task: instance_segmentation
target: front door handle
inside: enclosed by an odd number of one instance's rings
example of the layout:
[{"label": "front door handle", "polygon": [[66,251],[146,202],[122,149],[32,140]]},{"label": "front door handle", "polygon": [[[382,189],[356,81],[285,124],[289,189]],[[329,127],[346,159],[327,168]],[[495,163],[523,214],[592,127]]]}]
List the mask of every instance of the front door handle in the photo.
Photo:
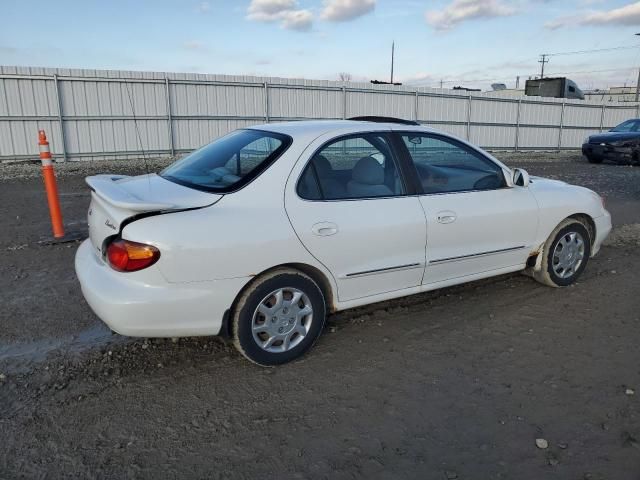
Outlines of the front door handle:
[{"label": "front door handle", "polygon": [[320,236],[330,236],[336,234],[338,231],[338,227],[335,223],[329,222],[321,222],[313,225],[311,229],[313,234]]},{"label": "front door handle", "polygon": [[442,211],[437,213],[437,221],[442,224],[446,224],[453,223],[457,218],[457,214],[456,216],[455,212],[449,211]]}]

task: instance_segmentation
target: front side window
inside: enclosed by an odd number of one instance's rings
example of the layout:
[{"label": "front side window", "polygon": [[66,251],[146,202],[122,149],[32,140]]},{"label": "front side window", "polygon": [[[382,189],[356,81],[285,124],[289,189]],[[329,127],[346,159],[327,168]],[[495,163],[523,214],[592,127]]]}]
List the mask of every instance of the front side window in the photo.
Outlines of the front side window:
[{"label": "front side window", "polygon": [[404,188],[389,144],[383,135],[367,134],[344,138],[326,145],[315,154],[304,170],[298,184],[298,194],[303,198],[311,200],[330,200],[398,196],[404,194]]},{"label": "front side window", "polygon": [[614,132],[638,132],[640,129],[640,120],[628,120],[619,125],[615,127],[610,131]]},{"label": "front side window", "polygon": [[425,194],[456,192],[476,190],[488,190],[500,188],[506,186],[504,175],[502,170],[498,165],[469,148],[452,140],[443,137],[420,134],[403,134],[402,138],[411,156]]},{"label": "front side window", "polygon": [[279,156],[284,152],[291,142],[289,137],[271,132],[247,129],[236,131],[201,148],[184,157],[164,170],[160,175],[168,180],[190,187],[207,191],[224,193],[237,189],[250,181],[265,169]]}]

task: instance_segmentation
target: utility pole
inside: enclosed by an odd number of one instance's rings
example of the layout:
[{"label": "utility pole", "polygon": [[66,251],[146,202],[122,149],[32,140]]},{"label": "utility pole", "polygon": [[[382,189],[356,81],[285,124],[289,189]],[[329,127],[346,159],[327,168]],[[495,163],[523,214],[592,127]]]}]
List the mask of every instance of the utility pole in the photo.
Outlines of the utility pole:
[{"label": "utility pole", "polygon": [[441,78],[440,83],[440,89],[443,89],[443,81]]},{"label": "utility pole", "polygon": [[394,47],[395,42],[393,41],[392,41],[391,60],[391,70],[390,83],[393,84],[394,80],[393,81],[394,69]]},{"label": "utility pole", "polygon": [[391,64],[390,81],[383,81],[372,79],[370,82],[377,85],[379,84],[382,85],[402,85],[402,83],[400,82],[394,82],[394,61],[395,45],[395,41],[392,42],[391,57]]},{"label": "utility pole", "polygon": [[544,72],[545,64],[548,63],[549,60],[546,58],[550,55],[546,54],[541,54],[541,58],[539,61],[540,64],[541,62],[541,78],[544,78]]},{"label": "utility pole", "polygon": [[516,76],[515,88],[516,90],[520,88],[519,87],[520,76]]},{"label": "utility pole", "polygon": [[[636,87],[635,100],[637,102],[639,101],[640,97],[640,70],[639,68],[638,74],[638,78]],[[640,36],[640,33],[636,33],[635,35]]]}]

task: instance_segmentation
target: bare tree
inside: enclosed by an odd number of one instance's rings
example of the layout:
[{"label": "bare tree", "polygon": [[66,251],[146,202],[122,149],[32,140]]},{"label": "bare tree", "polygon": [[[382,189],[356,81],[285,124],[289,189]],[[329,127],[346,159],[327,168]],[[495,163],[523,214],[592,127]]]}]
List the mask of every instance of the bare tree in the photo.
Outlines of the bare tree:
[{"label": "bare tree", "polygon": [[339,72],[338,75],[339,80],[345,82],[349,82],[352,80],[352,76],[350,73],[346,72]]}]

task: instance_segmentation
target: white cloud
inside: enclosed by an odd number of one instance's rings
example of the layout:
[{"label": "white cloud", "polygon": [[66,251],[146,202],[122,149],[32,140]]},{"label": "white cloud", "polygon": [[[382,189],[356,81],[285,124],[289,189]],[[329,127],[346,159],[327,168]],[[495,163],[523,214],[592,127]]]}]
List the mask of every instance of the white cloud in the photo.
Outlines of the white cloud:
[{"label": "white cloud", "polygon": [[436,29],[443,30],[449,29],[462,22],[473,19],[484,18],[490,18],[513,15],[517,12],[516,8],[508,5],[500,0],[455,0],[442,10],[431,11],[427,11],[425,15],[427,22]]},{"label": "white cloud", "polygon": [[297,9],[298,5],[297,0],[252,0],[248,8],[247,15],[247,19],[262,22],[279,22],[282,28],[303,31],[307,31],[311,29],[313,20],[313,15],[309,10],[303,9]]},{"label": "white cloud", "polygon": [[371,12],[375,9],[376,4],[376,0],[324,0],[324,7],[320,17],[324,20],[340,22],[343,21],[349,21]]},{"label": "white cloud", "polygon": [[209,12],[211,7],[209,2],[207,1],[202,1],[198,6],[196,10],[200,13],[207,13]]},{"label": "white cloud", "polygon": [[281,25],[283,28],[301,31],[307,31],[311,29],[313,20],[313,14],[308,10],[290,10],[282,13],[281,18]]},{"label": "white cloud", "polygon": [[252,0],[248,8],[248,17],[250,20],[265,21],[275,21],[279,19],[278,15],[286,11],[294,10],[297,4],[296,0]]},{"label": "white cloud", "polygon": [[550,29],[555,29],[568,26],[583,25],[605,26],[610,25],[640,26],[640,1],[625,6],[604,11],[593,11],[580,15],[558,18],[544,25]]}]

